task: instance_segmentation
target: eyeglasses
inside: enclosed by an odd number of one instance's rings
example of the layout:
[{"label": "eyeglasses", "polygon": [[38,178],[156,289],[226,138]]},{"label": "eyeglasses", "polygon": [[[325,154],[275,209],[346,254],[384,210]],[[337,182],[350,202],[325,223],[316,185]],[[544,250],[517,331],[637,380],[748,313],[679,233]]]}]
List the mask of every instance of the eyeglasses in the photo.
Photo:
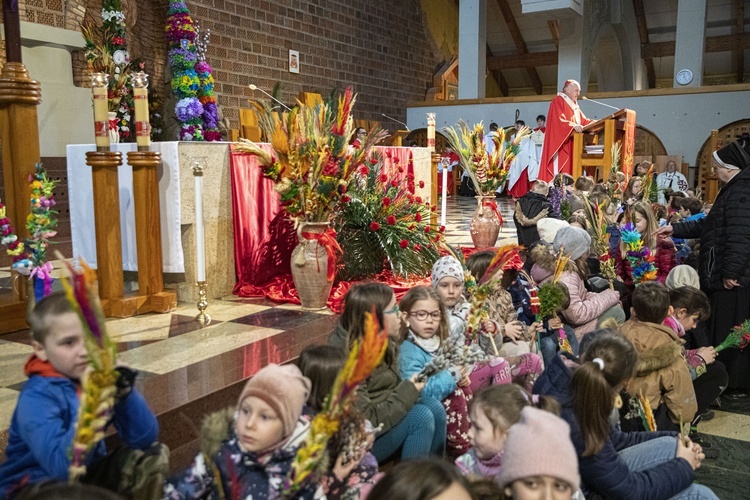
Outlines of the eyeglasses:
[{"label": "eyeglasses", "polygon": [[409,311],[409,315],[417,318],[418,320],[423,321],[430,317],[436,321],[440,321],[442,317],[441,311],[434,311],[430,312],[423,310],[416,311],[410,312]]},{"label": "eyeglasses", "polygon": [[395,305],[392,309],[384,311],[384,314],[397,314],[399,311],[399,309],[398,305]]}]

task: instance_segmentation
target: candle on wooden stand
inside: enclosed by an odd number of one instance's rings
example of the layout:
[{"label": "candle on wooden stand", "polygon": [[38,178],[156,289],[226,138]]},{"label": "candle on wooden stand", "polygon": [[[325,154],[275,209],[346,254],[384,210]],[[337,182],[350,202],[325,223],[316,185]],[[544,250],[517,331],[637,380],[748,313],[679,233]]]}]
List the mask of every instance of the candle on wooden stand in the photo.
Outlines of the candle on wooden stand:
[{"label": "candle on wooden stand", "polygon": [[427,113],[427,146],[430,150],[430,152],[435,152],[435,121],[436,113]]},{"label": "candle on wooden stand", "polygon": [[134,72],[131,76],[131,80],[133,84],[133,90],[135,119],[136,141],[139,149],[147,150],[151,146],[148,101],[148,74],[142,72]]},{"label": "candle on wooden stand", "polygon": [[108,84],[109,76],[104,73],[94,73],[92,76],[92,85],[94,116],[95,138],[97,149],[102,150],[109,150],[110,145],[109,132],[108,107]]}]

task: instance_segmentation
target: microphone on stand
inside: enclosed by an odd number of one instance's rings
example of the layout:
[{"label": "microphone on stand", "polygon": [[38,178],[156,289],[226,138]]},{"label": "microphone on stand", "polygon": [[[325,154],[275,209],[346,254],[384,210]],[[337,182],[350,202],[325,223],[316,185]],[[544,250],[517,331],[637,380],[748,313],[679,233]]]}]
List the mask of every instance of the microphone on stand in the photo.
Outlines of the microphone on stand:
[{"label": "microphone on stand", "polygon": [[257,87],[254,83],[249,85],[250,90],[254,91],[257,90],[261,92],[278,104],[285,108],[287,111],[291,111],[291,108],[290,108],[282,102],[274,97],[273,96],[262,89]]},{"label": "microphone on stand", "polygon": [[404,126],[409,133],[410,131],[409,127],[405,123],[387,115],[383,113],[381,113],[382,116],[400,124]]},{"label": "microphone on stand", "polygon": [[588,98],[584,96],[581,96],[580,99],[588,101],[604,106],[608,107],[615,110],[619,111],[619,108],[613,106],[594,100]]}]

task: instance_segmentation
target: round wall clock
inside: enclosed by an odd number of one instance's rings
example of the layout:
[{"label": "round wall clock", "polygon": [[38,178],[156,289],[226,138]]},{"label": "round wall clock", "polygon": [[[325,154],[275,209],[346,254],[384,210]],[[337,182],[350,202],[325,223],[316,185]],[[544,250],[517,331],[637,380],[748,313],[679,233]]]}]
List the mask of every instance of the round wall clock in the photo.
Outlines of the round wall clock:
[{"label": "round wall clock", "polygon": [[676,81],[681,85],[686,85],[690,83],[693,79],[693,74],[691,70],[687,69],[681,69],[676,75]]}]

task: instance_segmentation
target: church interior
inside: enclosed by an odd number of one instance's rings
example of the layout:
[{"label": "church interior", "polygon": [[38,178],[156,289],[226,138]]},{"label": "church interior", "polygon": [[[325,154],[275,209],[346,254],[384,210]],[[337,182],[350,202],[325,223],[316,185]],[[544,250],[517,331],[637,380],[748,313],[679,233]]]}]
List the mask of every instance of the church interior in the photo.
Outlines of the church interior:
[{"label": "church interior", "polygon": [[[445,129],[460,122],[496,124],[508,134],[520,132],[519,119],[532,129],[568,80],[580,82],[579,108],[589,119],[615,122],[611,137],[603,126],[575,140],[584,151],[603,143],[605,151],[573,164],[572,176],[586,175],[606,184],[613,160],[612,143],[623,140],[624,108],[634,113],[628,165],[649,162],[656,177],[671,161],[704,202],[711,203],[723,186],[712,168],[713,152],[750,133],[750,30],[750,0],[381,0],[183,0],[3,0],[0,88],[1,203],[21,239],[31,236],[23,221],[29,213],[28,181],[40,162],[53,183],[56,226],[47,258],[51,290],[61,290],[67,261],[83,258],[95,271],[108,334],[116,345],[117,358],[138,372],[136,386],[159,421],[159,441],[169,447],[171,474],[188,468],[200,448],[203,417],[235,404],[248,379],[268,364],[293,364],[306,347],[326,343],[337,325],[345,294],[356,280],[337,280],[320,308],[303,308],[289,268],[293,249],[303,234],[284,219],[278,192],[261,171],[259,159],[238,153],[237,144],[270,143],[262,110],[273,109],[278,116],[300,104],[315,106],[351,87],[357,97],[351,114],[356,130],[389,132],[376,146],[390,172],[401,172],[399,191],[410,181],[411,194],[428,202],[427,215],[441,231],[443,241],[456,247],[474,248],[472,217],[478,205],[473,196],[462,196],[459,168],[451,172],[450,188],[437,168],[439,156],[450,144]],[[27,377],[23,369],[34,350],[26,316],[34,307],[35,284],[15,269],[11,250],[0,252],[0,460],[2,464],[15,408]],[[750,399],[721,399],[710,420],[699,423],[705,449],[719,450],[696,471],[696,482],[709,487],[721,499],[744,498],[750,484]],[[102,136],[96,114],[96,74],[91,65],[91,34],[111,19],[116,11],[126,35],[119,42],[130,69],[148,74],[147,142],[135,117],[138,94],[131,109],[112,109]],[[168,24],[174,4],[183,4],[195,23],[197,51],[212,71],[210,90],[200,98],[206,111],[212,105],[216,115],[201,133],[182,118],[180,84],[174,84],[176,44]],[[494,204],[502,227],[490,248],[518,242],[514,198],[502,192]],[[388,284],[403,292],[413,285],[429,283],[429,273],[413,279],[393,280]],[[109,448],[121,442],[112,430],[104,439]]]}]

